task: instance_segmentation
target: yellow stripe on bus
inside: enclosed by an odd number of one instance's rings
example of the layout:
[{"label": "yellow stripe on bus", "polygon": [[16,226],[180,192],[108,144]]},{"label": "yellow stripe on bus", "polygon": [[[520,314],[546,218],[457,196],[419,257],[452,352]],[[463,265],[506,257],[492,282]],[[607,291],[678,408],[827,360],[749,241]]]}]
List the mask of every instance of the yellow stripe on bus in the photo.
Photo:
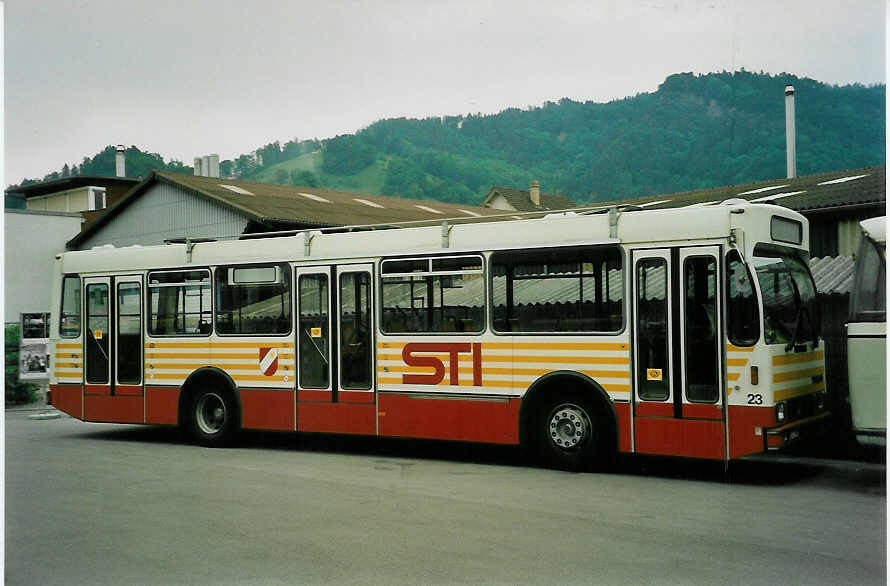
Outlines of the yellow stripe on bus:
[{"label": "yellow stripe on bus", "polygon": [[80,349],[82,348],[82,344],[80,343],[57,343],[55,348],[63,348]]},{"label": "yellow stripe on bus", "polygon": [[[628,351],[630,345],[626,343],[595,343],[555,342],[551,343],[529,342],[482,342],[482,350],[509,350],[513,349],[526,350],[579,350],[602,351]],[[399,349],[416,342],[390,342],[385,341],[377,343],[377,347],[383,349]],[[470,343],[461,339],[461,343]]]},{"label": "yellow stripe on bus", "polygon": [[205,348],[209,349],[222,348],[237,348],[241,349],[256,348],[294,348],[293,342],[214,342],[207,341],[201,342],[161,342],[154,341],[146,343],[146,347],[150,348],[165,349],[186,349]]},{"label": "yellow stripe on bus", "polygon": [[[523,389],[528,388],[534,381],[483,381],[482,387],[493,388],[500,388]],[[468,388],[480,388],[471,384],[469,380],[460,381],[459,385],[450,385],[447,379],[443,379],[438,385],[410,385],[414,390],[423,388],[425,386],[456,386]],[[392,385],[405,386],[402,382],[401,378],[389,377],[378,377],[377,381],[379,385]],[[603,384],[604,389],[611,392],[630,392],[630,385],[616,384]]]},{"label": "yellow stripe on bus", "polygon": [[[609,357],[597,356],[506,356],[489,356],[484,358],[483,362],[490,364],[507,364],[515,362],[555,364],[565,363],[572,364],[614,364],[629,365],[629,356]],[[377,354],[378,361],[391,361],[402,362],[404,358],[399,354]],[[423,354],[427,356],[434,356],[442,358],[448,358],[448,352],[432,352]],[[462,361],[469,361],[470,357],[465,353],[461,355]]]},{"label": "yellow stripe on bus", "polygon": [[[146,352],[146,358],[165,359],[192,358],[210,358],[211,354],[205,353],[190,353]],[[213,360],[220,360],[237,359],[258,361],[258,353],[212,353]],[[291,360],[295,358],[295,354],[291,353],[278,353],[279,360]]]},{"label": "yellow stripe on bus", "polygon": [[737,367],[741,367],[745,366],[748,362],[747,358],[743,359],[729,358],[727,360],[727,365],[731,367],[735,366]]},{"label": "yellow stripe on bus", "polygon": [[826,388],[824,383],[815,383],[817,384],[812,384],[774,392],[774,401],[780,401],[785,400],[799,396],[822,391]]},{"label": "yellow stripe on bus", "polygon": [[[515,375],[540,376],[554,371],[550,368],[539,368],[535,369],[502,367],[490,367],[481,369],[482,375]],[[430,367],[394,366],[386,366],[378,365],[377,372],[383,372],[398,373],[431,374]],[[594,378],[606,378],[629,379],[630,375],[629,371],[623,370],[616,371],[606,370],[577,370]],[[474,371],[472,367],[459,367],[458,372],[462,374],[472,374]]]},{"label": "yellow stripe on bus", "polygon": [[823,367],[820,367],[784,372],[773,374],[773,383],[779,383],[807,377],[823,375]]},{"label": "yellow stripe on bus", "polygon": [[82,363],[72,363],[60,362],[56,362],[55,365],[56,368],[82,368]]},{"label": "yellow stripe on bus", "polygon": [[740,373],[734,372],[736,373],[728,373],[726,378],[730,381],[735,381],[739,379],[740,377]]},{"label": "yellow stripe on bus", "polygon": [[796,354],[786,354],[773,356],[772,361],[773,365],[777,366],[798,363],[811,362],[824,359],[824,351],[815,351],[811,352]]},{"label": "yellow stripe on bus", "polygon": [[729,352],[743,352],[747,353],[753,351],[755,347],[754,346],[748,347],[738,347],[731,344],[727,344],[725,349]]}]

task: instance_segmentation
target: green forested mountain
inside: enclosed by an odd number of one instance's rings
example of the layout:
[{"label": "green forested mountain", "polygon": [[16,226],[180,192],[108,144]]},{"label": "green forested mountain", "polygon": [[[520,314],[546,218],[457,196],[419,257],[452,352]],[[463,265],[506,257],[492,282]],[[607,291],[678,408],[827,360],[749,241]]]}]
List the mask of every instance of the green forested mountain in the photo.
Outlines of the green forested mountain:
[{"label": "green forested mountain", "polygon": [[[772,75],[742,71],[698,75],[682,73],[669,76],[656,91],[606,103],[577,102],[567,98],[530,109],[508,109],[497,114],[381,120],[353,134],[317,141],[274,142],[235,159],[221,162],[221,174],[256,181],[324,187],[341,190],[470,203],[479,203],[493,184],[525,189],[533,178],[540,182],[544,193],[563,193],[581,202],[665,193],[783,177],[785,173],[784,85],[795,85],[798,170],[799,175],[884,164],[885,149],[885,86],[833,86],[788,74]],[[152,167],[192,172],[188,166],[131,148],[127,152],[127,175],[145,175]],[[114,174],[112,146],[67,173]]]}]

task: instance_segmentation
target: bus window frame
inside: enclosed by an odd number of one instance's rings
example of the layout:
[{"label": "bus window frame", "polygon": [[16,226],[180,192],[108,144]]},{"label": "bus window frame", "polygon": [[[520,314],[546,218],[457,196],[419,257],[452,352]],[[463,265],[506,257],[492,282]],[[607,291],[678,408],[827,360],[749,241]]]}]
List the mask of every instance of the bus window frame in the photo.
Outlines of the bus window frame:
[{"label": "bus window frame", "polygon": [[[81,278],[79,274],[74,273],[70,274],[64,274],[62,280],[62,288],[59,309],[59,337],[65,339],[79,339],[83,332],[83,324],[84,310],[83,306],[84,294],[84,286]],[[68,279],[71,279],[79,285],[78,301],[76,306],[78,321],[78,329],[76,335],[66,335],[62,327],[62,321],[65,316],[65,284]]]},{"label": "bus window frame", "polygon": [[[390,256],[381,257],[377,263],[377,274],[378,300],[376,304],[379,314],[377,329],[381,335],[390,336],[482,336],[488,331],[489,318],[488,314],[489,302],[489,292],[487,286],[488,264],[486,256],[483,252],[469,251],[461,253],[450,252],[437,254],[418,255]],[[475,331],[419,331],[389,332],[384,329],[384,295],[383,290],[385,278],[419,276],[428,277],[453,276],[456,275],[478,275],[482,280],[482,314],[481,327]],[[433,270],[433,260],[440,259],[471,258],[480,259],[480,269],[463,270]],[[428,261],[428,268],[426,272],[384,273],[384,263],[396,261]]]},{"label": "bus window frame", "polygon": [[[215,307],[213,298],[214,286],[213,269],[209,266],[200,266],[185,268],[153,269],[145,271],[146,287],[146,293],[145,297],[146,309],[145,315],[146,321],[145,331],[148,338],[177,338],[181,337],[198,338],[208,338],[214,334],[214,315]],[[151,275],[161,273],[173,273],[194,272],[197,271],[207,271],[209,275],[210,303],[210,326],[209,331],[202,333],[190,333],[156,334],[151,331],[152,317],[152,289],[170,287],[184,287],[186,283],[175,283],[151,285]]]},{"label": "bus window frame", "polygon": [[[622,285],[620,327],[614,331],[587,330],[583,331],[502,331],[495,328],[494,321],[494,274],[492,269],[488,271],[487,295],[489,303],[489,315],[488,328],[492,334],[499,336],[620,336],[626,332],[628,324],[628,297],[629,293],[627,264],[629,256],[628,251],[624,246],[616,243],[602,243],[568,246],[547,246],[535,247],[530,250],[537,251],[559,251],[612,248],[618,251],[621,262],[621,277],[620,281]],[[494,263],[493,257],[500,254],[520,253],[529,249],[508,248],[495,250],[491,252],[488,259],[489,269]]]},{"label": "bus window frame", "polygon": [[[288,262],[264,262],[260,263],[244,263],[216,265],[211,271],[212,275],[211,281],[212,295],[212,332],[216,335],[222,337],[287,337],[294,333],[294,301],[292,277],[293,268]],[[216,276],[217,271],[223,270],[245,268],[266,268],[268,267],[278,268],[282,276],[282,280],[287,283],[287,290],[289,298],[286,304],[290,311],[289,326],[287,332],[277,333],[229,333],[221,332],[217,326],[218,305],[217,300],[221,292],[221,282]],[[244,282],[240,283],[228,283],[227,286],[235,285],[239,286],[252,283]]]}]

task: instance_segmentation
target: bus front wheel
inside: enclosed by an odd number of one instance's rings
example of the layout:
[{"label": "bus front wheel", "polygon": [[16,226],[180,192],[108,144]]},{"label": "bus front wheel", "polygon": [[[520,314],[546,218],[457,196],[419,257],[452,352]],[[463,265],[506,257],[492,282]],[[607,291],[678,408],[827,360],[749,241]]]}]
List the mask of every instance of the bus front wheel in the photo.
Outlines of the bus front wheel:
[{"label": "bus front wheel", "polygon": [[564,394],[556,399],[548,401],[538,413],[536,428],[538,455],[544,465],[562,470],[585,471],[605,467],[609,462],[608,424],[593,402],[582,394],[577,392]]},{"label": "bus front wheel", "polygon": [[191,435],[199,444],[210,447],[221,447],[229,444],[237,431],[237,408],[231,394],[221,389],[211,388],[199,392],[195,394],[191,403],[190,416]]}]

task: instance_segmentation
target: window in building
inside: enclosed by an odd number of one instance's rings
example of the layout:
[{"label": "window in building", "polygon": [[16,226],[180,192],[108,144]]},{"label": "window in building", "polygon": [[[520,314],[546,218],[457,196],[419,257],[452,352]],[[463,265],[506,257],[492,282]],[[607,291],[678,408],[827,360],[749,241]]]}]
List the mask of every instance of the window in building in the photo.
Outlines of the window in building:
[{"label": "window in building", "polygon": [[104,188],[90,187],[88,197],[88,208],[90,211],[106,209],[106,192]]},{"label": "window in building", "polygon": [[478,255],[384,260],[382,264],[382,312],[381,329],[387,333],[479,333],[485,329],[485,299],[482,256]]},{"label": "window in building", "polygon": [[149,333],[155,336],[202,336],[209,335],[211,331],[211,288],[210,271],[205,268],[204,270],[149,272],[149,302],[150,306]]},{"label": "window in building", "polygon": [[290,272],[286,264],[277,265],[257,265],[246,267],[221,267],[216,269],[216,331],[220,334],[261,334],[272,335],[290,333],[291,327]]},{"label": "window in building", "polygon": [[494,254],[491,261],[493,322],[494,330],[501,332],[619,332],[623,325],[623,301],[624,295],[621,251],[616,246],[602,247],[564,248],[498,252]]}]

